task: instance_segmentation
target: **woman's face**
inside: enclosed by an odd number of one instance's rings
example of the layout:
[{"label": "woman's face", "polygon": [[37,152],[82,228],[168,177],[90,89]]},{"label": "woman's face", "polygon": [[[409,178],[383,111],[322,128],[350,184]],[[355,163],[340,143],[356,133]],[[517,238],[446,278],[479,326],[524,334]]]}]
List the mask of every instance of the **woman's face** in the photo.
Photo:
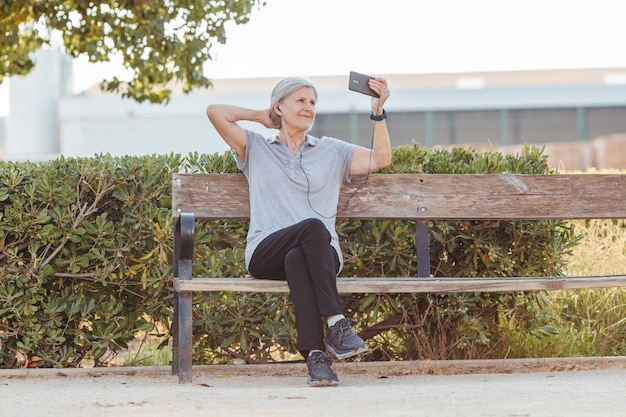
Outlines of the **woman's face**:
[{"label": "woman's face", "polygon": [[282,121],[291,127],[300,130],[307,131],[312,125],[314,121],[316,113],[316,100],[314,88],[309,87],[302,87],[289,95],[280,103],[276,106],[277,113],[282,116]]}]

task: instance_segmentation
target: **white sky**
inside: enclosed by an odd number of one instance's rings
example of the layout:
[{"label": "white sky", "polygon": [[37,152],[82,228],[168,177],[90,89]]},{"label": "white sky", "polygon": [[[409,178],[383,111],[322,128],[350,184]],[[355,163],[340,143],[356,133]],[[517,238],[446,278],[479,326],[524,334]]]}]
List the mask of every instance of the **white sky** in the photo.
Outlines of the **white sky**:
[{"label": "white sky", "polygon": [[[626,49],[624,27],[626,4],[623,0],[266,0],[266,6],[254,9],[249,24],[227,27],[227,44],[213,47],[214,61],[205,66],[209,78],[236,78],[299,75],[305,76],[346,74],[351,70],[371,74],[456,72],[564,68],[626,67]],[[87,88],[111,73],[123,77],[123,72],[116,64],[90,65],[79,59],[75,66],[75,91]],[[0,114],[6,113],[6,84],[0,87]]]},{"label": "white sky", "polygon": [[267,6],[254,12],[249,23],[227,31],[228,41],[225,47],[215,48],[217,61],[207,65],[209,77],[235,77],[305,75],[333,75],[346,74],[351,70],[374,74],[452,72],[612,66],[626,66],[626,51],[624,27],[626,3],[622,0],[320,0],[267,0]]}]

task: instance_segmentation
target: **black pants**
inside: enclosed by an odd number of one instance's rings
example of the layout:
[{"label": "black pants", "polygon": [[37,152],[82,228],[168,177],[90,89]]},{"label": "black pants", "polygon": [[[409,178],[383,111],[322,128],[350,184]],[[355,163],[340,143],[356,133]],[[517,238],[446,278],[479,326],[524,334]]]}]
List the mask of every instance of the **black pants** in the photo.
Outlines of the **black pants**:
[{"label": "black pants", "polygon": [[336,277],[339,267],[338,255],[330,243],[331,235],[319,219],[307,219],[301,222],[271,234],[258,245],[254,252],[249,265],[249,271],[255,278],[286,280],[290,289],[290,296],[294,306],[298,339],[298,349],[305,357],[310,350],[324,350],[324,334],[322,318],[343,313],[336,285]]}]

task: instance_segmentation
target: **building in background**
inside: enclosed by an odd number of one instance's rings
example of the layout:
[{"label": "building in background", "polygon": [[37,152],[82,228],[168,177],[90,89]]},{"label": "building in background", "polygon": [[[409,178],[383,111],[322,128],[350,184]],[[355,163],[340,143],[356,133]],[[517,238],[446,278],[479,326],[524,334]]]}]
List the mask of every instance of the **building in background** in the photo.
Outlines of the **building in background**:
[{"label": "building in background", "polygon": [[[386,107],[393,146],[417,142],[427,147],[469,145],[481,149],[517,149],[522,144],[563,144],[561,151],[578,149],[580,156],[559,158],[568,162],[570,170],[599,163],[593,143],[594,138],[626,133],[626,68],[489,72],[483,73],[386,75],[393,94]],[[10,79],[10,110],[4,121],[4,140],[0,137],[5,159],[44,159],[57,156],[93,156],[98,154],[131,155],[197,152],[201,153],[224,152],[226,147],[206,118],[204,111],[208,103],[219,102],[259,108],[268,108],[270,91],[279,78],[241,79],[216,79],[212,89],[187,95],[176,91],[169,105],[142,104],[101,92],[97,86],[78,94],[71,93],[71,61],[54,50],[39,52],[37,66],[28,77]],[[365,146],[371,144],[372,124],[369,118],[370,98],[347,90],[347,75],[311,77],[318,87],[320,95],[313,134],[332,136]],[[626,168],[626,143],[608,152],[623,154],[615,163],[624,165],[613,168]],[[253,129],[264,130],[260,125],[250,124]]]},{"label": "building in background", "polygon": [[71,58],[62,54],[57,50],[40,50],[35,56],[36,66],[28,77],[12,77],[9,86],[9,112],[4,121],[4,143],[3,152],[6,158],[26,158],[45,159],[57,156],[59,152],[59,108],[60,100],[70,94],[72,85],[71,70]]}]

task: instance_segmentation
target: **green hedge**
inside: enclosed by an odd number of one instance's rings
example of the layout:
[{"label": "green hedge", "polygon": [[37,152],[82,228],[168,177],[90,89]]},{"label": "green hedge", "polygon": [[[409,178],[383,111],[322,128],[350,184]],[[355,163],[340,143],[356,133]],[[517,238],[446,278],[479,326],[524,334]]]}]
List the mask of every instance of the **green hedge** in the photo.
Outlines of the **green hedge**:
[{"label": "green hedge", "polygon": [[[168,342],[172,294],[171,244],[171,175],[175,172],[237,172],[231,153],[128,157],[61,158],[47,163],[0,163],[0,367],[77,367],[87,359],[103,367],[141,331],[167,330],[161,336],[164,344]],[[344,295],[343,303],[372,348],[369,359],[466,358],[491,357],[505,354],[502,331],[542,331],[535,312],[542,299],[526,293],[441,295]],[[463,222],[431,222],[431,267],[435,275],[467,276],[560,275],[564,256],[577,241],[567,222]],[[248,362],[268,362],[296,352],[293,310],[286,295],[258,293],[218,293],[194,295],[194,362],[219,363],[238,358]],[[343,276],[390,276],[415,275],[413,222],[348,221],[337,224],[346,260]],[[385,173],[549,173],[542,150],[528,147],[516,156],[462,150],[429,150],[415,144],[394,149],[393,164]],[[244,251],[247,222],[198,222],[196,233],[194,275],[245,276]]]}]

